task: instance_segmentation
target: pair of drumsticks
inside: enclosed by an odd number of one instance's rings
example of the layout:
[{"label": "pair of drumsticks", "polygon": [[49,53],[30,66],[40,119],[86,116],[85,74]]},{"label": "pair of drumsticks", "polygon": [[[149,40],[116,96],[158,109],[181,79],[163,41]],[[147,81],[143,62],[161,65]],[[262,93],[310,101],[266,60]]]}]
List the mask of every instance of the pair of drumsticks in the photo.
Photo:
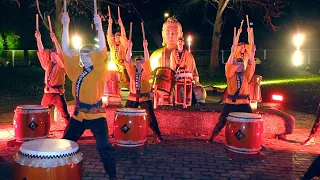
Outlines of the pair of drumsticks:
[{"label": "pair of drumsticks", "polygon": [[[144,41],[146,39],[145,36],[144,24],[145,23],[141,22],[141,26],[143,38]],[[133,24],[134,23],[130,22],[130,26],[129,37],[130,42],[132,38],[132,28]],[[120,12],[120,8],[118,5],[118,19],[121,19]],[[111,17],[111,13],[110,6],[108,6],[108,13],[109,17]]]},{"label": "pair of drumsticks", "polygon": [[[248,40],[250,45],[254,45],[254,37],[253,28],[250,28],[250,24],[248,15],[246,15],[247,24],[248,32]],[[236,27],[234,27],[234,32],[233,45],[237,45],[239,40],[240,34],[242,32],[242,28],[244,20],[242,20],[241,23],[240,27],[237,33]]]}]

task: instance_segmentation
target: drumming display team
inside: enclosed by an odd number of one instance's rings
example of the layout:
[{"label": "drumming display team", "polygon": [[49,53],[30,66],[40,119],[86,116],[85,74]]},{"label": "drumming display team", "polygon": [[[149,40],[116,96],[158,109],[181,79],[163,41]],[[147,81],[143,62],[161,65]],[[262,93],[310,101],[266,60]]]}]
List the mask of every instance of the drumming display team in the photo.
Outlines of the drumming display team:
[{"label": "drumming display team", "polygon": [[[191,88],[182,90],[192,92],[192,96],[187,100],[193,104],[205,102],[206,92],[200,83],[199,76],[194,58],[191,52],[185,49],[182,27],[176,18],[169,17],[162,28],[163,47],[153,52],[149,59],[148,42],[145,38],[144,29],[142,25],[144,55],[132,58],[132,30],[130,26],[130,35],[128,40],[120,15],[120,11],[118,7],[118,23],[121,31],[112,34],[112,21],[110,9],[109,7],[108,31],[105,37],[100,16],[95,12],[93,21],[96,29],[100,47],[88,44],[82,46],[77,50],[70,49],[69,25],[71,20],[65,9],[61,20],[63,27],[61,48],[53,32],[49,32],[56,49],[44,49],[39,30],[35,32],[38,48],[37,54],[42,67],[45,71],[45,88],[41,105],[50,106],[55,105],[67,125],[63,137],[65,139],[77,142],[86,129],[90,129],[95,137],[98,151],[104,166],[105,171],[111,179],[116,179],[116,165],[113,151],[108,135],[108,127],[105,110],[103,106],[102,98],[108,76],[108,60],[106,38],[110,49],[111,61],[115,62],[122,84],[129,89],[129,95],[125,106],[131,114],[134,109],[140,106],[143,111],[136,112],[144,117],[141,122],[145,120],[156,136],[159,143],[163,140],[154,111],[153,102],[162,97],[164,93],[160,91],[161,87],[152,88],[156,85],[157,78],[152,79],[152,72],[157,72],[161,68],[180,77],[185,78],[192,84]],[[228,115],[233,112],[252,113],[248,89],[248,85],[255,71],[255,63],[254,59],[256,48],[254,42],[253,28],[247,26],[248,44],[239,43],[239,38],[242,31],[243,20],[239,30],[234,32],[234,38],[230,56],[225,66],[225,74],[227,81],[227,89],[226,102],[218,121],[213,130],[212,134],[207,142],[211,143],[226,124]],[[75,109],[71,118],[68,112],[64,94],[65,74],[72,82],[72,94],[75,100]],[[164,87],[169,95],[178,96],[182,89],[174,89],[172,83]],[[317,121],[306,143],[309,143],[319,126],[319,111],[318,109]],[[125,124],[121,129],[125,135],[130,127]],[[123,109],[118,111],[124,114],[128,113]],[[165,78],[161,80],[167,81]]]},{"label": "drumming display team", "polygon": [[[56,47],[56,50],[44,50],[40,37],[39,31],[36,31],[35,36],[37,40],[38,48],[38,56],[42,66],[45,70],[45,80],[46,86],[42,105],[55,105],[63,116],[67,124],[63,138],[69,140],[77,142],[86,129],[90,129],[95,137],[98,151],[102,160],[105,171],[111,179],[116,179],[116,166],[111,144],[108,135],[108,126],[102,100],[101,101],[108,76],[107,48],[105,35],[103,31],[101,19],[98,14],[94,14],[94,23],[96,27],[99,43],[99,49],[89,44],[84,45],[77,50],[70,49],[69,27],[70,19],[68,13],[64,12],[61,20],[63,27],[61,48],[52,31],[50,35]],[[148,43],[145,37],[143,23],[142,24],[144,56],[131,57],[133,44],[131,40],[131,33],[128,41],[118,8],[118,23],[120,27],[120,32],[112,33],[112,18],[109,16],[107,39],[110,49],[111,60],[115,62],[121,77],[120,79],[124,86],[128,87],[130,93],[125,108],[136,108],[140,107],[145,110],[148,124],[157,137],[158,143],[163,140],[154,111],[151,94],[152,91],[150,81],[152,78],[152,71],[159,67],[171,69],[174,73],[185,73],[192,74],[188,78],[192,80],[192,98],[188,100],[193,103],[205,103],[206,93],[199,81],[199,77],[194,58],[189,51],[184,49],[184,40],[181,24],[173,17],[168,18],[162,28],[163,43],[164,47],[154,52],[149,59]],[[209,140],[210,143],[223,127],[226,122],[226,118],[230,112],[236,111],[245,112],[252,112],[247,96],[248,92],[248,83],[254,72],[255,66],[253,59],[254,58],[255,48],[253,42],[253,33],[252,29],[248,28],[249,44],[242,44],[238,42],[242,26],[239,30],[232,47],[232,52],[226,65],[226,75],[228,83],[228,98],[218,122]],[[75,100],[75,109],[71,119],[69,117],[64,96],[64,89],[65,73],[72,82],[72,93]],[[174,92],[172,83],[168,90],[169,93],[176,94],[180,92]],[[129,127],[125,124],[121,131],[126,133]],[[183,91],[190,91],[191,89],[183,89]],[[157,95],[156,88],[153,93]],[[152,67],[155,63],[157,66]]]}]

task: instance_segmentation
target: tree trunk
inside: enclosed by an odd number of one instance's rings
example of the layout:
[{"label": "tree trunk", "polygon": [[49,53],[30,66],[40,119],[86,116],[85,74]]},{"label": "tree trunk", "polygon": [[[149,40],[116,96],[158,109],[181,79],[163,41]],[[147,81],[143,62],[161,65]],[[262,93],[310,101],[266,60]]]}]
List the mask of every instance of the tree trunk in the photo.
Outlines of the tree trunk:
[{"label": "tree trunk", "polygon": [[216,18],[213,31],[212,41],[211,54],[210,61],[210,65],[211,69],[214,69],[218,67],[219,63],[219,58],[218,60],[220,42],[221,34],[221,28],[223,23],[222,18],[222,14],[224,9],[223,6],[225,2],[224,0],[220,0],[219,3]]},{"label": "tree trunk", "polygon": [[55,18],[53,26],[54,26],[54,32],[56,37],[59,43],[60,42],[61,42],[62,35],[62,31],[63,29],[61,21],[63,10],[63,5],[62,0],[55,0],[56,9],[55,14]]}]

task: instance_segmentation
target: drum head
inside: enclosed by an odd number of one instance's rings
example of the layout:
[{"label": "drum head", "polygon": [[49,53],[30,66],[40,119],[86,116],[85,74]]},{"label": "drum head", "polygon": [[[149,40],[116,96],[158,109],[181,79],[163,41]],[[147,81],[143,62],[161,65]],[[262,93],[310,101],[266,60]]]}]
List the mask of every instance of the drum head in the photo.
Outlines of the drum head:
[{"label": "drum head", "polygon": [[146,112],[145,109],[133,108],[120,108],[116,110],[117,112],[130,113],[145,113]]},{"label": "drum head", "polygon": [[48,109],[48,106],[36,105],[21,105],[17,106],[17,109],[26,110],[43,110]]},{"label": "drum head", "polygon": [[233,112],[229,113],[229,114],[227,118],[227,120],[238,122],[245,122],[258,121],[262,121],[261,116],[260,114],[249,113],[239,112]]},{"label": "drum head", "polygon": [[79,147],[77,143],[69,140],[63,139],[37,139],[39,140],[34,140],[23,143],[20,148],[20,152],[26,156],[33,157],[62,157],[74,154],[75,153],[79,150]]},{"label": "drum head", "polygon": [[176,76],[174,77],[179,78],[193,78],[193,74],[191,73],[178,73],[174,75]]}]

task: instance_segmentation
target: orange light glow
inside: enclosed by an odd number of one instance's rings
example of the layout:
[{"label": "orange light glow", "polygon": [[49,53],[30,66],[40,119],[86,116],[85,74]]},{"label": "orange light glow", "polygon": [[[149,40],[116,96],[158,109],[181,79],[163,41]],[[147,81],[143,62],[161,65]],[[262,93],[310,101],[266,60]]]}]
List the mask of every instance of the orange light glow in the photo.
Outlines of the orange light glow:
[{"label": "orange light glow", "polygon": [[283,101],[283,96],[281,95],[272,95],[272,99],[276,101]]}]

